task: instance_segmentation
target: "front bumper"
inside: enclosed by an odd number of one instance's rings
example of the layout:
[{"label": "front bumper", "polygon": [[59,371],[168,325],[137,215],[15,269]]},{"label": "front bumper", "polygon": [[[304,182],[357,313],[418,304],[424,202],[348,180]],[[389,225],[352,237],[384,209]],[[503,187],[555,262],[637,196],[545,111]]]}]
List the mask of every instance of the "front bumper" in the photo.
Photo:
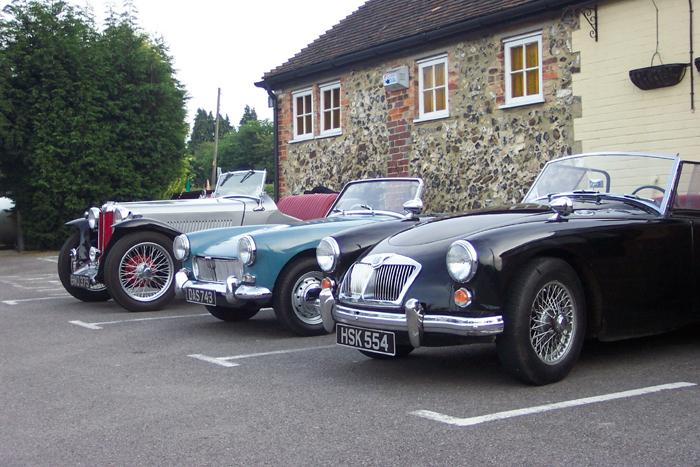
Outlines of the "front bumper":
[{"label": "front bumper", "polygon": [[372,329],[406,332],[412,347],[419,347],[423,343],[425,334],[445,334],[466,337],[483,337],[496,335],[503,332],[503,319],[501,315],[495,315],[483,317],[464,317],[445,315],[434,315],[426,314],[418,301],[414,299],[409,299],[404,306],[405,313],[391,313],[359,309],[337,304],[330,290],[325,288],[320,294],[320,303],[321,315],[324,327],[329,332],[333,332],[336,323],[340,323]]},{"label": "front bumper", "polygon": [[237,278],[233,276],[229,276],[224,283],[199,281],[190,278],[189,270],[183,269],[175,274],[175,293],[178,298],[184,298],[188,288],[193,288],[201,290],[209,290],[214,292],[217,300],[217,306],[221,302],[222,305],[234,306],[249,302],[267,302],[272,296],[272,292],[267,288],[244,284]]}]

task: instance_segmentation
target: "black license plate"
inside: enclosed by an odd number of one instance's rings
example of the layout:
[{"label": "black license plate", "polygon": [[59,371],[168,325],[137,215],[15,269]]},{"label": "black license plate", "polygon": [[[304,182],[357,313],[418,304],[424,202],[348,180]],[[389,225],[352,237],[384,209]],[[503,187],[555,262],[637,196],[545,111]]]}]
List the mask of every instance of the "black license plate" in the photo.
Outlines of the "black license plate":
[{"label": "black license plate", "polygon": [[207,305],[216,305],[215,295],[214,291],[210,290],[199,289],[193,288],[186,288],[186,301],[188,302]]},{"label": "black license plate", "polygon": [[89,289],[91,286],[89,277],[84,275],[70,274],[70,285],[74,287],[85,289]]},{"label": "black license plate", "polygon": [[337,344],[382,354],[394,356],[396,354],[395,345],[395,333],[391,332],[354,327],[341,324],[337,324],[336,329],[336,338]]}]

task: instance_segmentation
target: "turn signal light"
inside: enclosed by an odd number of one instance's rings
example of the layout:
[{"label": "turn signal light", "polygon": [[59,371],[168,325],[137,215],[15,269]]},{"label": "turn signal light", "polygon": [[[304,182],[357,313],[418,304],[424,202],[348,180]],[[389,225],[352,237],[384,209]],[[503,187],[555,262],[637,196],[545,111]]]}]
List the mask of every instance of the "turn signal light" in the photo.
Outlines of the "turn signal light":
[{"label": "turn signal light", "polygon": [[334,284],[332,279],[326,277],[322,279],[321,284],[321,288],[324,289],[332,289]]},{"label": "turn signal light", "polygon": [[467,307],[471,303],[472,299],[472,294],[468,289],[464,288],[460,288],[454,292],[454,301],[457,306],[462,307]]}]

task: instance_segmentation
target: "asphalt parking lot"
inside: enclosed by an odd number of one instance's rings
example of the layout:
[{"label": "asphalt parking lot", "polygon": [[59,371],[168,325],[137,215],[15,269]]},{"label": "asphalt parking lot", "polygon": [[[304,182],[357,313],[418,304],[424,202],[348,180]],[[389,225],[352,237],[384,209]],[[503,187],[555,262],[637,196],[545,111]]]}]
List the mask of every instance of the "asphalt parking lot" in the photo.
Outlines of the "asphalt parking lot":
[{"label": "asphalt parking lot", "polygon": [[276,323],[272,310],[264,310],[246,323],[224,323],[210,316],[203,307],[179,303],[161,312],[128,313],[111,302],[92,304],[79,302],[63,291],[56,274],[55,253],[0,254],[0,465],[326,465],[330,464],[499,465],[700,465],[700,326],[664,335],[616,343],[588,342],[578,365],[564,382],[544,387],[523,386],[501,371],[493,345],[419,349],[402,361],[378,361],[334,344],[334,336],[303,338],[290,336]]}]

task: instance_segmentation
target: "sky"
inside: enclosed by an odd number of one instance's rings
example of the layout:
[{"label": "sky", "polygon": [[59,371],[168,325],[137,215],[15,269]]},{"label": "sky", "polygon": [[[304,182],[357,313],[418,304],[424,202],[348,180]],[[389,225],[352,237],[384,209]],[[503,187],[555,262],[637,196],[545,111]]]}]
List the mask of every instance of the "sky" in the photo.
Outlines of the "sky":
[{"label": "sky", "polygon": [[[341,20],[356,10],[366,0],[270,0],[266,1],[216,0],[132,0],[140,28],[152,37],[162,37],[169,48],[176,70],[176,76],[188,92],[188,123],[190,127],[198,107],[214,113],[216,109],[217,88],[221,88],[221,116],[228,115],[232,124],[237,126],[246,105],[254,107],[259,118],[272,119],[272,109],[268,109],[267,92],[254,86],[254,82],[260,81],[263,74],[283,63]],[[122,12],[122,0],[69,0],[76,6],[92,9],[98,25],[102,25],[108,5],[112,4],[117,12]]]}]

